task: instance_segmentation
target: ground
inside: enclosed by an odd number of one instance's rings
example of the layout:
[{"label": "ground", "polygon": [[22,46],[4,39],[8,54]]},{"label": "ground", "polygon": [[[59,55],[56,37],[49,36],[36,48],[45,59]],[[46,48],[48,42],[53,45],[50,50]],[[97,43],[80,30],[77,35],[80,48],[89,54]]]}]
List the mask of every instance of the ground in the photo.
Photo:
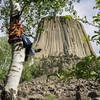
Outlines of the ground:
[{"label": "ground", "polygon": [[[27,82],[20,84],[18,94],[18,100],[100,100],[100,93],[99,88],[98,90],[99,85],[93,81],[91,80],[87,81],[83,80],[79,80],[73,79],[74,80],[64,82],[60,80],[55,76],[51,76],[48,80],[47,82],[47,78],[46,75],[44,75],[40,77],[32,80],[32,81],[27,83]],[[97,99],[98,97],[99,99]]]}]

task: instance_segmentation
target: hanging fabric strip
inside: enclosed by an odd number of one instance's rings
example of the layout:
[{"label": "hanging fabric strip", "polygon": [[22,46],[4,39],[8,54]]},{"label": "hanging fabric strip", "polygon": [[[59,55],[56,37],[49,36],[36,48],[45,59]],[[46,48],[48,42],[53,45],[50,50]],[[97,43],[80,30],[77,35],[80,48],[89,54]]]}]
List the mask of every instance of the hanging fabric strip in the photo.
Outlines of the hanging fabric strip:
[{"label": "hanging fabric strip", "polygon": [[16,39],[16,41],[21,39],[22,37],[22,33],[23,29],[21,23],[17,22],[19,23],[14,24],[9,28],[8,32],[9,36],[9,40],[8,41],[9,43],[13,43],[13,41],[15,41]]}]

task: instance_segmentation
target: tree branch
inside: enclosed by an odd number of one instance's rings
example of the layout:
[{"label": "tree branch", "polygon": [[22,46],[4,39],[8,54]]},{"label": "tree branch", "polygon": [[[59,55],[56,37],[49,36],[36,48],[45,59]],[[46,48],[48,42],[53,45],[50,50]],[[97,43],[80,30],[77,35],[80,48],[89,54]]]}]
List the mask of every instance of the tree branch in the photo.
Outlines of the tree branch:
[{"label": "tree branch", "polygon": [[84,23],[86,23],[90,25],[95,27],[100,28],[100,26],[94,24],[89,22],[88,20],[84,20],[80,18],[77,19],[81,21]]},{"label": "tree branch", "polygon": [[[21,8],[19,4],[19,3],[16,2],[16,0],[10,0],[11,8],[10,23],[10,25],[11,25],[19,21],[20,20],[20,16]],[[13,22],[13,23],[12,24],[12,22]]]}]

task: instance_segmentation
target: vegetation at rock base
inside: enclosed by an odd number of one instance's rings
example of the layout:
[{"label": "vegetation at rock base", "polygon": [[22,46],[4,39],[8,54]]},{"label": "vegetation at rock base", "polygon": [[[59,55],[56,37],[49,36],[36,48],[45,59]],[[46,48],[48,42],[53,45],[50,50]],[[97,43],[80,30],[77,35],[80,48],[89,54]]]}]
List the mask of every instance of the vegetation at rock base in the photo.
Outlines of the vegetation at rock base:
[{"label": "vegetation at rock base", "polygon": [[[44,57],[41,59],[40,60],[38,63],[34,57],[34,64],[30,66],[29,67],[30,59],[29,57],[28,62],[25,63],[21,79],[21,82],[28,81],[32,80],[33,78],[40,77],[42,75],[47,75],[48,79],[50,76],[56,76],[60,78],[59,75],[60,77],[60,72],[61,74],[68,66],[68,64],[70,68],[71,67],[70,62],[71,64],[74,63],[74,64],[80,59],[76,56],[70,55],[69,54],[65,55],[61,53],[62,54],[60,54],[57,56],[52,56]],[[67,64],[67,67],[66,66]]]},{"label": "vegetation at rock base", "polygon": [[100,84],[100,57],[97,57],[94,55],[85,57],[82,59],[75,65],[71,68],[69,69],[63,70],[60,74],[60,78],[62,75],[62,79],[66,79],[67,76],[69,79],[70,79],[74,77],[74,78],[79,79],[83,79],[88,80],[89,79],[93,79]]},{"label": "vegetation at rock base", "polygon": [[48,97],[48,100],[60,100],[57,98],[53,95],[51,95],[47,94],[46,97]]},{"label": "vegetation at rock base", "polygon": [[37,62],[36,62],[34,58],[34,64],[30,65],[32,66],[29,65],[30,61],[30,57],[26,63],[25,61],[24,67],[21,78],[20,82],[22,83],[22,82],[26,81],[30,81],[34,78],[39,77],[41,75],[40,72],[39,66]]},{"label": "vegetation at rock base", "polygon": [[[88,79],[92,78],[99,83],[100,83],[100,57],[96,57],[95,55],[84,57],[86,58],[80,59],[79,57],[71,55],[66,54],[62,54],[62,53],[57,56],[48,56],[48,58],[43,57],[40,61],[39,65],[34,59],[34,64],[30,66],[29,67],[30,59],[29,57],[28,61],[23,65],[25,65],[23,71],[22,77],[21,78],[21,82],[28,81],[29,81],[33,78],[39,77],[40,76],[44,74],[45,74],[49,77],[48,78],[53,75],[54,76],[56,76],[60,78],[61,80],[66,81],[66,78],[70,80],[71,79],[74,77],[78,79],[80,79],[80,78],[88,80]],[[5,39],[3,38],[0,39],[4,41],[0,42],[1,44],[5,44],[6,45],[1,45],[2,49],[0,49],[1,50],[0,53],[1,51],[0,59],[1,57],[0,62],[0,66],[1,64],[0,71],[0,80],[4,80],[5,77],[8,71],[10,63],[11,55],[11,51],[9,45]],[[73,64],[72,68],[69,68],[68,65],[71,67],[70,63],[74,63]],[[6,58],[6,62],[5,60]],[[3,52],[4,51],[6,52]],[[10,56],[7,56],[8,55]]]}]

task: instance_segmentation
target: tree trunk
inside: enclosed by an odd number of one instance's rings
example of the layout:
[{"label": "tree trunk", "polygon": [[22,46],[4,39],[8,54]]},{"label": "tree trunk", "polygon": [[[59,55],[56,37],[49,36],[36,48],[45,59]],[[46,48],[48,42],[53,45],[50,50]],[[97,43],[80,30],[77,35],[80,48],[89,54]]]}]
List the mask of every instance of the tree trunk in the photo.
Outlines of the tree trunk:
[{"label": "tree trunk", "polygon": [[[73,19],[67,19],[64,17],[56,17],[52,19],[49,18],[51,17],[47,17],[43,19],[42,19],[40,23],[39,28],[40,29],[44,30],[43,33],[38,33],[36,37],[37,37],[37,40],[35,42],[36,48],[41,48],[42,50],[41,52],[36,54],[37,59],[39,57],[51,55],[52,56],[59,55],[61,53],[67,53],[71,54],[76,55],[79,57],[82,57],[87,56],[93,54],[94,54],[94,52],[89,41],[89,40],[83,38],[86,37],[86,33],[81,23],[77,21],[76,21]],[[40,32],[39,29],[38,32]]]},{"label": "tree trunk", "polygon": [[[25,56],[25,48],[23,47],[23,43],[20,39],[19,41],[13,41],[13,43],[11,43],[12,51],[12,58],[11,65],[9,69],[8,76],[7,74],[7,79],[5,85],[4,90],[3,90],[1,99],[4,100],[16,100],[17,88],[19,84],[20,79],[23,67]],[[20,9],[19,6],[19,4],[15,2],[17,0],[10,0],[11,4],[11,16],[10,21],[11,19],[10,23],[10,27],[11,26],[19,22],[19,16],[18,18]],[[17,8],[14,8],[15,7]]]}]

